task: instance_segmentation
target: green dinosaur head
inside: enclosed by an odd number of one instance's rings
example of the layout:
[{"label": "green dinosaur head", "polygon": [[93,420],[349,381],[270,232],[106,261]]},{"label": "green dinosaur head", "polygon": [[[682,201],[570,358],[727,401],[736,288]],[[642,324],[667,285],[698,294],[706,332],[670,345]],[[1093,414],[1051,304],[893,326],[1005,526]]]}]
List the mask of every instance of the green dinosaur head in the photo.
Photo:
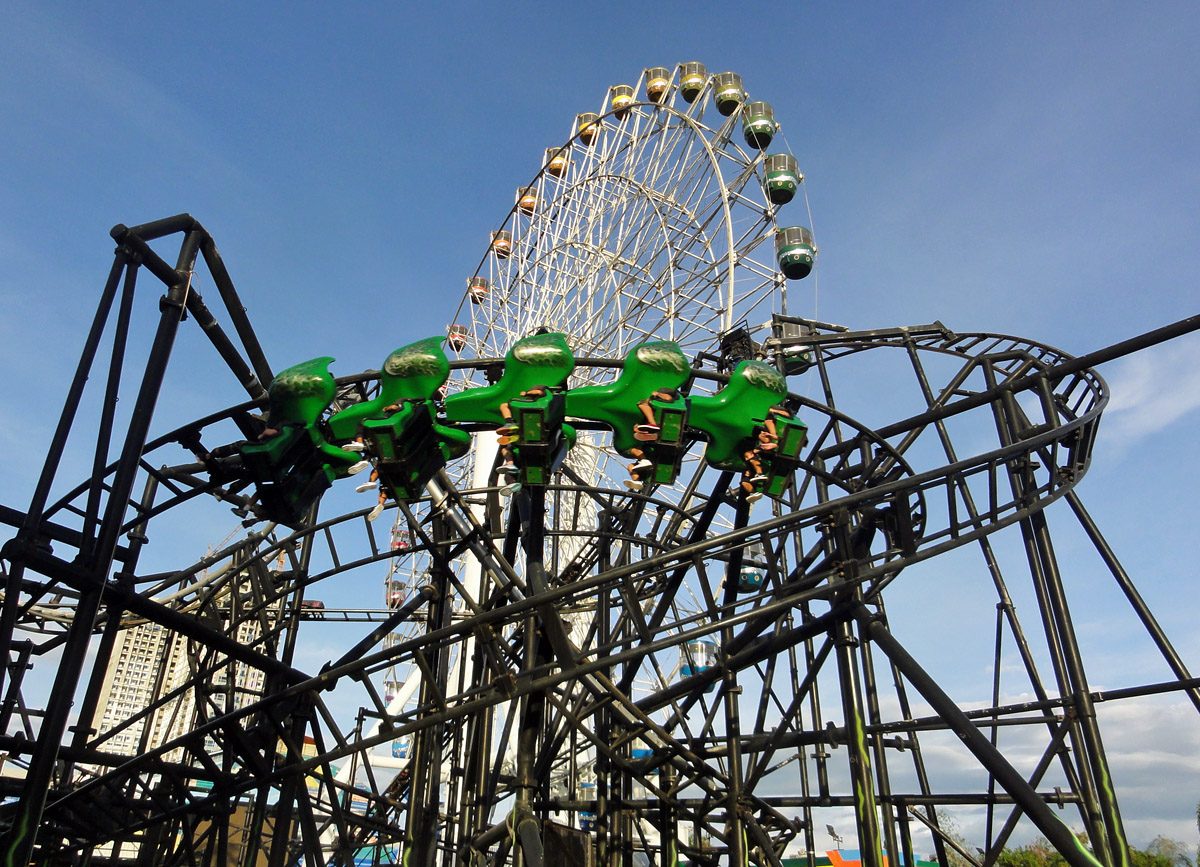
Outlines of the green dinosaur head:
[{"label": "green dinosaur head", "polygon": [[411,343],[392,352],[385,361],[382,368],[385,397],[390,402],[401,399],[429,399],[449,376],[449,362],[441,347],[442,337],[430,337]]},{"label": "green dinosaur head", "polygon": [[327,366],[336,359],[329,357],[320,357],[290,367],[277,374],[272,380],[267,390],[270,406],[270,416],[273,424],[314,424],[333,399],[337,390],[334,379]]},{"label": "green dinosaur head", "polygon": [[573,370],[574,361],[564,333],[545,333],[522,338],[509,350],[512,357],[523,364],[536,367],[561,367],[568,363]]},{"label": "green dinosaur head", "polygon": [[787,396],[787,386],[786,381],[776,368],[763,362],[748,360],[740,362],[734,373],[735,377],[740,376],[753,386],[776,393],[782,398]]},{"label": "green dinosaur head", "polygon": [[640,362],[655,370],[668,371],[683,375],[689,370],[687,360],[677,343],[669,341],[653,341],[641,344],[634,349],[636,359]]}]

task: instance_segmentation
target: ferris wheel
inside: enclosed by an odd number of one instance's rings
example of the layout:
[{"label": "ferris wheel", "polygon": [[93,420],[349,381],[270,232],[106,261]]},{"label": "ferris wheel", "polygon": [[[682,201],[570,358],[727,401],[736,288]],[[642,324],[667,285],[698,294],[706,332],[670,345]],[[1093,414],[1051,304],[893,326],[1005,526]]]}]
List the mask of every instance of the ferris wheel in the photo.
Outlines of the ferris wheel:
[{"label": "ferris wheel", "polygon": [[[1108,391],[1090,366],[1114,354],[1075,359],[1035,341],[929,325],[857,331],[801,317],[786,288],[812,271],[816,254],[799,171],[767,103],[752,100],[739,75],[690,63],[649,69],[576,117],[490,238],[444,339],[405,344],[372,373],[332,379],[324,357],[272,375],[252,338],[239,374],[252,400],[128,447],[120,460],[58,499],[33,509],[5,556],[4,632],[18,699],[23,661],[62,645],[61,683],[80,677],[96,623],[100,656],[81,686],[81,721],[102,708],[119,635],[146,624],[180,660],[113,726],[68,731],[61,711],[4,744],[48,780],[45,803],[25,794],[9,807],[9,845],[29,816],[53,829],[43,851],[147,858],[163,864],[226,863],[241,825],[275,863],[536,864],[555,858],[636,863],[772,864],[798,850],[812,860],[828,846],[821,828],[853,824],[865,866],[913,862],[931,846],[944,865],[957,843],[943,829],[944,809],[976,809],[988,817],[987,867],[1025,817],[1074,864],[1121,864],[1127,846],[1095,704],[1046,514],[1069,506],[1165,662],[1166,684],[1128,688],[1129,695],[1178,688],[1200,707],[1190,676],[1077,497]],[[995,672],[983,689],[956,696],[912,646],[904,611],[950,557],[984,625],[953,648]],[[253,335],[210,238],[190,217],[115,232],[124,266],[175,279],[147,242],[185,232],[177,309],[210,321],[191,276],[200,252],[242,335]],[[670,458],[640,476],[621,439],[650,393],[630,392],[616,415],[595,396],[624,383],[650,350],[677,376],[665,408],[685,412]],[[518,388],[564,404],[536,474],[506,485],[507,419],[494,420],[505,378],[532,359],[552,371]],[[152,525],[232,505],[246,521],[246,535],[173,570],[138,568]],[[407,476],[386,478],[381,442],[402,450],[411,439],[338,434],[340,421],[388,405],[405,362],[426,391],[403,392],[426,439]],[[285,451],[267,430],[278,409],[264,383],[297,382],[310,423]],[[296,662],[307,639],[331,644],[342,641],[318,671]],[[315,602],[360,585],[374,602],[353,609]],[[1069,808],[1093,843],[1089,854],[1050,805]],[[110,550],[121,571],[110,582],[104,563],[86,572],[93,550]],[[288,457],[287,470],[269,484],[250,470]],[[380,472],[378,481],[345,481],[360,458]],[[859,417],[882,402],[896,421],[869,425]],[[28,720],[23,701],[10,700],[4,720]],[[113,744],[133,731],[140,749],[121,754]],[[890,382],[886,397],[863,390],[871,382]]]},{"label": "ferris wheel", "polygon": [[803,178],[792,155],[779,148],[773,110],[767,102],[751,101],[736,72],[709,76],[701,63],[687,63],[672,72],[662,67],[645,70],[634,85],[614,85],[597,111],[577,114],[567,143],[546,149],[541,170],[516,192],[511,212],[491,236],[481,267],[470,277],[451,332],[451,345],[461,352],[502,356],[515,340],[541,329],[566,333],[577,356],[621,357],[632,346],[651,338],[675,341],[689,353],[713,349],[716,336],[732,331],[737,322],[767,323],[773,313],[786,313],[785,272],[796,278],[808,275],[817,252],[807,227],[778,224],[779,209],[796,195]]}]

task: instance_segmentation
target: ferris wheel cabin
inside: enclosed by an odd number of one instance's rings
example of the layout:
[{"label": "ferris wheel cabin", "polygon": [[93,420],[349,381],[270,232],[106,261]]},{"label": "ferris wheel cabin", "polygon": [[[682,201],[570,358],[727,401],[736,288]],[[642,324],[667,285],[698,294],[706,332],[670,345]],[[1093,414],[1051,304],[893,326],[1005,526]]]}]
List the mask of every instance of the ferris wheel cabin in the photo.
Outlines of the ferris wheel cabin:
[{"label": "ferris wheel cabin", "polygon": [[734,72],[725,72],[715,75],[715,92],[714,99],[719,112],[724,116],[731,116],[745,100],[746,96],[741,76]]},{"label": "ferris wheel cabin", "polygon": [[774,119],[773,108],[769,103],[762,101],[755,101],[747,104],[743,114],[743,135],[748,145],[757,149],[762,150],[769,146],[777,130],[777,125]]},{"label": "ferris wheel cabin", "polygon": [[[714,641],[704,639],[685,643],[683,647],[683,654],[679,671],[681,678],[688,678],[708,671],[716,664],[718,647]],[[712,692],[717,684],[711,683],[704,691]]]},{"label": "ferris wheel cabin", "polygon": [[576,115],[576,134],[582,145],[591,146],[595,141],[601,129],[598,115],[593,112],[587,112]]},{"label": "ferris wheel cabin", "polygon": [[777,261],[781,271],[787,279],[795,280],[804,278],[810,273],[814,264],[817,251],[810,230],[805,227],[795,226],[778,229],[775,238],[775,246]]},{"label": "ferris wheel cabin", "polygon": [[708,75],[704,64],[697,62],[687,62],[682,65],[680,81],[680,91],[687,103],[693,103],[699,96],[707,83]]},{"label": "ferris wheel cabin", "polygon": [[449,346],[458,353],[467,347],[469,340],[469,332],[466,326],[459,324],[453,324],[449,326],[446,341]]},{"label": "ferris wheel cabin", "polygon": [[531,216],[536,212],[538,201],[538,197],[537,188],[533,186],[520,187],[517,192],[517,204],[520,211],[527,216]]},{"label": "ferris wheel cabin", "polygon": [[471,301],[476,304],[481,304],[486,297],[490,287],[489,282],[486,277],[478,276],[473,276],[467,280],[468,290],[468,296]]},{"label": "ferris wheel cabin", "polygon": [[569,165],[569,161],[566,153],[566,149],[561,147],[546,148],[544,165],[546,172],[554,177],[558,178],[562,177]]},{"label": "ferris wheel cabin", "polygon": [[670,80],[671,74],[669,70],[663,67],[656,67],[646,70],[646,94],[649,102],[660,103],[664,101],[670,90]]},{"label": "ferris wheel cabin", "polygon": [[746,558],[741,565],[737,587],[739,592],[756,592],[761,589],[765,579],[765,551],[761,543],[754,543],[746,549]]},{"label": "ferris wheel cabin", "polygon": [[635,101],[635,94],[632,86],[622,84],[611,87],[610,92],[610,106],[618,120],[624,120],[628,115],[628,111]]},{"label": "ferris wheel cabin", "polygon": [[767,196],[771,203],[778,205],[786,204],[791,201],[804,178],[798,169],[798,163],[794,156],[788,153],[767,154],[765,161],[765,184]]},{"label": "ferris wheel cabin", "polygon": [[500,259],[507,259],[511,254],[513,246],[512,233],[507,230],[492,231],[490,250]]}]

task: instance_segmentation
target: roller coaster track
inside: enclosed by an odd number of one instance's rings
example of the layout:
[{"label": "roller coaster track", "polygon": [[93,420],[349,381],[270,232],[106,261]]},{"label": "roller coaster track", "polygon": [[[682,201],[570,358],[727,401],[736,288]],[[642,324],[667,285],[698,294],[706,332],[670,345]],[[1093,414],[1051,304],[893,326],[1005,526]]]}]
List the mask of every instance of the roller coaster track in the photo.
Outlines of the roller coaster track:
[{"label": "roller coaster track", "polygon": [[[393,506],[414,533],[412,546],[398,553],[384,545],[362,508],[289,529],[260,520],[243,538],[176,571],[140,573],[138,562],[154,521],[204,505],[252,507],[250,486],[226,446],[261,405],[265,362],[235,365],[252,400],[141,444],[133,435],[122,456],[45,508],[0,513],[19,533],[3,548],[6,675],[0,748],[34,768],[64,761],[39,807],[23,799],[0,809],[0,821],[35,815],[63,852],[81,852],[120,838],[161,853],[162,863],[188,863],[168,836],[216,847],[215,822],[239,802],[262,816],[270,804],[290,804],[304,840],[328,840],[321,860],[343,864],[359,846],[400,840],[418,818],[440,828],[443,852],[503,854],[507,827],[533,853],[529,829],[608,801],[606,839],[670,856],[682,822],[731,848],[745,834],[765,864],[804,827],[784,812],[847,804],[860,815],[860,843],[897,851],[893,823],[871,829],[876,800],[894,817],[916,806],[937,826],[915,731],[941,728],[957,735],[1004,790],[979,802],[1017,804],[1053,842],[1061,833],[1046,801],[1077,804],[1118,842],[1098,735],[1065,719],[1096,698],[1087,688],[1057,593],[1041,512],[1071,493],[1087,469],[1108,390],[1091,366],[1198,327],[1196,318],[1079,359],[1025,339],[989,334],[955,334],[941,325],[856,332],[818,327],[804,341],[813,351],[821,397],[788,395],[810,435],[790,488],[763,517],[728,492],[733,475],[706,467],[698,444],[678,485],[636,494],[589,481],[566,467],[550,486],[510,503],[441,472],[418,501]],[[921,670],[889,632],[882,595],[908,568],[965,546],[1017,524],[1038,553],[1058,691],[1043,688],[1031,653],[1021,651],[1038,699],[1030,706],[989,708],[991,718],[1048,729],[1047,765],[1059,762],[1068,792],[1038,788],[1047,767],[1023,777]],[[109,650],[119,628],[155,623],[192,649],[186,682],[160,685],[152,702],[120,728],[177,712],[181,695],[193,693],[194,720],[182,733],[130,757],[105,748],[119,729],[98,733],[83,723],[67,734],[61,712],[30,710],[21,695],[24,662],[60,648],[79,673],[93,632]],[[291,661],[301,627],[322,628],[303,614],[304,595],[399,556],[423,563],[421,584],[411,597],[319,671],[304,671]],[[912,416],[878,428],[835,407],[837,372],[865,362],[910,369],[923,406]],[[862,705],[860,677],[874,677],[863,643],[879,648],[933,709],[934,722],[913,717],[902,688],[895,720]],[[803,778],[793,792],[780,788],[778,771],[828,744],[847,746],[851,786],[845,795]],[[129,229],[118,239],[170,285],[175,308],[203,316],[203,301]],[[235,664],[261,672],[261,686],[233,710],[208,701],[220,673]],[[370,749],[404,737],[415,745],[405,773],[384,779],[370,773]],[[397,665],[420,674],[420,696],[396,708],[372,684]],[[815,686],[822,671],[838,668],[844,725],[823,725]],[[889,789],[878,767],[899,751],[912,757],[916,791]],[[325,699],[349,685],[367,697],[352,731]],[[950,429],[965,419],[991,435],[989,447],[962,454]],[[762,585],[739,590],[738,577],[753,548],[761,553]],[[585,798],[578,781],[584,767],[621,789]],[[714,664],[682,669],[697,641],[717,648]],[[694,388],[715,391],[729,377],[697,365]],[[85,690],[84,713],[95,711],[104,665],[97,665]],[[173,218],[189,235],[193,255],[212,246],[197,224]],[[1195,684],[1163,639],[1159,645],[1194,702]],[[369,396],[374,383],[365,373],[339,381]],[[481,566],[478,585],[463,579],[466,560]],[[337,771],[349,761],[366,770],[346,782]],[[585,367],[616,370],[617,359],[586,359]],[[787,347],[776,337],[762,347],[767,358]],[[1069,738],[1079,759],[1054,758]],[[739,699],[747,685],[759,693],[757,706]],[[363,720],[378,720],[374,735],[363,736]],[[693,842],[684,853],[701,858],[705,846]],[[498,358],[456,364],[484,369]],[[226,360],[237,352],[214,336]],[[112,559],[92,557],[106,543]]]}]

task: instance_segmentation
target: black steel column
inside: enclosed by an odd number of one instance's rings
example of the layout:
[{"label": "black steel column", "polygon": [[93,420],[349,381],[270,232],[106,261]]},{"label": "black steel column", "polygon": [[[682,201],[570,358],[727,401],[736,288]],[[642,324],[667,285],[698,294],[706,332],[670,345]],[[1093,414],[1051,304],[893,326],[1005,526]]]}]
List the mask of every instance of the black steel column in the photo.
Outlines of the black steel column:
[{"label": "black steel column", "polygon": [[[542,855],[537,821],[533,809],[539,783],[534,773],[545,720],[546,699],[543,692],[535,691],[525,697],[517,737],[514,825],[521,843],[516,863],[525,867],[541,867]],[[529,490],[529,518],[521,541],[526,559],[527,580],[531,593],[536,597],[547,590],[543,564],[545,525],[545,487],[531,486]],[[541,617],[532,608],[524,621],[525,637],[524,653],[526,673],[544,669],[552,660],[550,644],[541,627]]]},{"label": "black steel column", "polygon": [[[596,864],[600,867],[609,867],[610,856],[608,834],[609,759],[603,751],[597,749],[594,768],[595,784],[595,806]],[[600,546],[598,554],[598,570],[602,574],[612,567],[611,557],[613,532],[613,514],[607,510],[601,510],[598,516],[598,531],[600,535]],[[603,586],[598,594],[597,607],[598,630],[597,635],[597,647],[608,647],[612,639],[610,603],[612,590]],[[596,714],[596,736],[600,743],[606,745],[611,743],[612,729],[610,703],[603,701]],[[615,674],[610,666],[599,671],[604,677],[611,680]]]},{"label": "black steel column", "polygon": [[[899,845],[896,834],[895,806],[890,802],[891,786],[884,739],[881,734],[871,736],[871,748],[875,757],[875,772],[877,783],[877,795],[884,799],[879,805],[884,817],[882,824],[883,841],[886,855],[890,863],[898,864]],[[869,643],[864,642],[861,651],[863,678],[866,695],[868,716],[872,726],[882,723],[873,660]]]},{"label": "black steel column", "polygon": [[130,268],[126,270],[125,283],[118,311],[110,357],[109,371],[105,394],[101,408],[101,418],[95,444],[92,471],[79,552],[81,558],[90,557],[95,540],[96,524],[105,482],[105,468],[108,464],[113,424],[119,395],[121,378],[136,285],[137,268]]},{"label": "black steel column", "polygon": [[[1038,512],[1029,519],[1042,561],[1042,569],[1066,664],[1072,692],[1070,699],[1086,748],[1087,758],[1096,788],[1096,794],[1107,844],[1113,863],[1117,867],[1130,867],[1129,849],[1101,736],[1089,687],[1044,513]],[[1099,851],[1100,841],[1092,841]]]},{"label": "black steel column", "polygon": [[[96,732],[92,725],[104,683],[104,674],[107,670],[121,625],[122,611],[110,607],[105,625],[93,664],[92,673],[79,709],[72,746],[82,749]],[[141,548],[146,540],[146,522],[142,522],[129,533],[129,555],[125,560],[123,573],[114,576],[114,583],[126,592],[133,592],[132,578]],[[147,478],[140,505],[147,513],[152,506],[158,485],[157,479],[152,476]],[[68,761],[64,774],[65,778],[70,779],[73,764]],[[143,745],[150,732],[150,725],[143,728]],[[160,669],[154,676],[160,682],[164,672]]]},{"label": "black steel column", "polygon": [[[275,819],[268,858],[268,867],[282,867],[289,862],[291,841],[299,816],[299,802],[305,798],[300,793],[302,778],[292,769],[283,777],[278,787],[279,792],[275,806]],[[280,725],[288,728],[284,757],[275,761],[276,768],[281,765],[293,768],[303,762],[303,741],[306,728],[308,711],[302,704],[294,709],[290,717],[279,721]]]},{"label": "black steel column", "polygon": [[[1048,581],[1044,574],[1044,561],[1035,533],[1029,520],[1023,519],[1020,526],[1028,564],[1059,694],[1066,701],[1070,701],[1074,691],[1064,651],[1066,640],[1060,634],[1061,622],[1055,615]],[[1087,744],[1082,738],[1082,733],[1074,714],[1067,714],[1067,721],[1070,750],[1062,752],[1062,763],[1074,790],[1078,793],[1081,812],[1089,838],[1095,847],[1100,861],[1109,863],[1107,836],[1090,767]]]},{"label": "black steel column", "polygon": [[660,800],[660,867],[677,867],[679,858],[678,851],[678,811],[676,787],[676,770],[668,763],[664,763],[659,773],[659,783],[664,795]]},{"label": "black steel column", "polygon": [[262,387],[268,386],[273,378],[273,374],[235,288],[224,263],[218,252],[214,240],[208,235],[201,246],[201,252],[233,322],[235,329],[245,348],[250,362]]},{"label": "black steel column", "polygon": [[[247,811],[246,840],[242,864],[246,867],[256,867],[259,859],[259,850],[265,836],[264,832],[270,788],[269,784],[262,784],[256,794],[253,808]],[[221,849],[226,849],[228,845],[229,817],[230,813],[225,816],[214,815],[213,821],[222,827]],[[272,833],[277,829],[279,823],[276,819]]]},{"label": "black steel column", "polygon": [[833,627],[841,691],[850,772],[860,853],[864,867],[882,867],[880,831],[866,735],[860,682],[855,649],[858,643],[847,621],[840,621]]},{"label": "black steel column", "polygon": [[[733,646],[734,633],[732,627],[724,626],[720,632],[721,647],[719,658],[722,668],[722,696],[725,716],[729,787],[726,797],[726,843],[730,867],[743,867],[748,864],[748,851],[742,814],[741,793],[743,778],[740,723],[740,702],[741,692],[734,669],[728,662],[725,649]],[[721,613],[732,614],[736,603],[744,550],[739,547],[730,552],[725,578]],[[738,504],[734,525],[736,529],[744,529],[748,521],[749,506],[743,497]]]},{"label": "black steel column", "polygon": [[[847,749],[859,846],[863,867],[882,867],[882,849],[876,800],[866,733],[862,689],[859,671],[858,642],[847,616],[836,621],[829,632],[834,640],[845,727],[845,745]],[[827,535],[837,572],[834,577],[836,592],[834,603],[845,603],[857,598],[854,573],[857,554],[870,544],[870,524],[862,524],[851,534],[850,515],[841,509],[832,516]]]},{"label": "black steel column", "polygon": [[[405,850],[404,861],[407,867],[432,867],[436,862],[438,846],[438,805],[441,780],[443,722],[420,729],[413,737],[408,812],[405,834]],[[450,596],[451,585],[443,557],[434,557],[429,573],[433,597],[430,603],[429,620],[431,628],[435,630],[448,626],[452,612]],[[425,659],[419,702],[422,707],[427,707],[445,694],[448,646],[437,647],[434,659]],[[439,512],[433,517],[432,540],[440,548],[447,542],[446,523]]]}]

